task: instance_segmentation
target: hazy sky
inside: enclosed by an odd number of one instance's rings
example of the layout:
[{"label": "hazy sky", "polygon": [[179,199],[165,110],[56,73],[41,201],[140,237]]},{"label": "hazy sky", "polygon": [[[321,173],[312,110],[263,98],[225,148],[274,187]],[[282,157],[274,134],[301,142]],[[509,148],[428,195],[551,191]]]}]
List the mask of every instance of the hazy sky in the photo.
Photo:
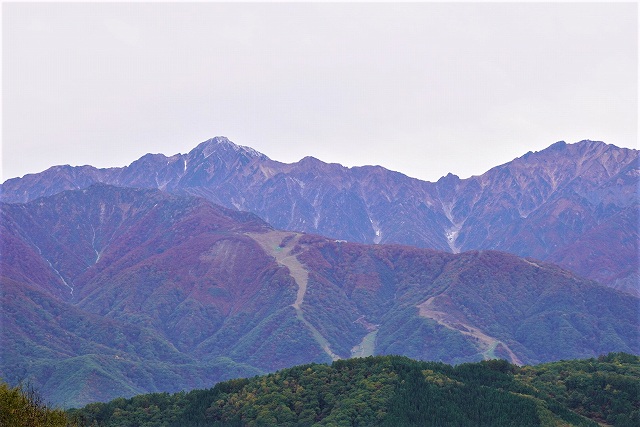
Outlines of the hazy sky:
[{"label": "hazy sky", "polygon": [[55,164],[125,166],[146,153],[183,154],[210,137],[222,135],[241,145],[250,146],[276,160],[292,163],[307,155],[350,166],[376,164],[433,182],[450,171],[466,178],[531,151],[538,151],[561,139],[571,143],[588,138],[627,147],[637,147],[638,111],[638,6],[634,3],[62,3],[2,3],[2,180],[41,171]]}]

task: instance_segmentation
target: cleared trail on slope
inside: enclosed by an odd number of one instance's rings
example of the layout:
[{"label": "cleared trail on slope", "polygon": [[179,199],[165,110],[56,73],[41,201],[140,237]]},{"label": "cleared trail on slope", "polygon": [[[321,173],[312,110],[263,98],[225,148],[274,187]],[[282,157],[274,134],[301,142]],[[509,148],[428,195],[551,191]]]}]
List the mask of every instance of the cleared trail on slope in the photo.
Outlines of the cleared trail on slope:
[{"label": "cleared trail on slope", "polygon": [[509,355],[512,363],[518,365],[524,365],[518,357],[504,342],[500,341],[493,337],[487,335],[479,329],[466,323],[464,323],[447,313],[437,310],[433,302],[436,297],[431,297],[424,302],[418,305],[420,316],[434,320],[443,326],[456,331],[462,334],[476,338],[482,344],[484,360],[495,358],[494,352],[499,343],[504,348]]},{"label": "cleared trail on slope", "polygon": [[266,253],[274,257],[279,264],[288,268],[290,275],[298,285],[296,299],[292,306],[296,312],[296,316],[310,331],[316,341],[332,360],[338,360],[341,358],[332,351],[327,340],[309,321],[305,319],[302,307],[308,284],[308,278],[309,274],[303,264],[298,260],[297,255],[292,255],[291,252],[298,242],[301,234],[292,232],[276,231],[271,231],[266,233],[246,233],[264,249]]},{"label": "cleared trail on slope", "polygon": [[352,348],[351,353],[351,357],[364,357],[373,356],[375,348],[375,342],[378,331],[375,330],[365,335],[360,343]]}]

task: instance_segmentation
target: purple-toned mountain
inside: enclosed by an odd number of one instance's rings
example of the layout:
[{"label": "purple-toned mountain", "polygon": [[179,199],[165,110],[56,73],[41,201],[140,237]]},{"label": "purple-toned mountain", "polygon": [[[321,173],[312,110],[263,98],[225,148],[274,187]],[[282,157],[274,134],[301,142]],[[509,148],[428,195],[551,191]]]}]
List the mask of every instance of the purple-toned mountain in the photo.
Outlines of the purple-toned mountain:
[{"label": "purple-toned mountain", "polygon": [[253,214],[218,207],[203,198],[173,195],[154,189],[130,189],[97,184],[82,190],[66,191],[23,204],[1,204],[0,289],[0,377],[12,383],[30,380],[53,402],[68,406],[145,392],[207,387],[219,380],[265,372],[297,364],[373,354],[402,354],[421,359],[460,362],[496,357],[524,363],[593,356],[613,351],[640,353],[639,328],[637,322],[638,298],[578,277],[551,264],[496,251],[471,251],[460,254],[396,245],[368,245],[338,241],[315,235],[275,230]]},{"label": "purple-toned mountain", "polygon": [[435,183],[421,181],[377,166],[347,168],[308,157],[294,164],[286,164],[274,161],[250,148],[239,146],[221,136],[204,142],[187,154],[168,157],[148,154],[124,168],[96,169],[89,166],[78,167],[58,166],[41,173],[6,181],[0,188],[2,201],[23,202],[69,189],[85,188],[95,182],[138,188],[156,188],[177,194],[201,196],[225,207],[255,213],[276,228],[316,233],[338,239],[364,243],[397,243],[449,251],[454,253],[477,249],[494,249],[553,262],[607,285],[640,295],[638,271],[638,189],[639,178],[638,151],[592,141],[569,144],[559,142],[542,151],[525,155],[478,176],[462,179],[450,174]]}]

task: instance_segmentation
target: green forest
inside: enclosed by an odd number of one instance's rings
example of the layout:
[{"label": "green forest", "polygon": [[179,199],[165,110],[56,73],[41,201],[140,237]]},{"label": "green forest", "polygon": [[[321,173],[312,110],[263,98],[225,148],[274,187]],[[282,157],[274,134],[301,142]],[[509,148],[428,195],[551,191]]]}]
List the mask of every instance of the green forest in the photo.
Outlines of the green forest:
[{"label": "green forest", "polygon": [[93,403],[81,408],[64,411],[48,408],[39,401],[36,394],[2,384],[0,388],[0,425],[23,426],[185,427],[218,426],[519,426],[640,426],[640,357],[624,353],[612,353],[595,359],[562,361],[531,366],[517,366],[502,360],[491,360],[454,366],[438,362],[416,361],[403,356],[376,356],[335,361],[331,364],[308,364],[282,370],[271,374],[222,382],[207,390],[139,395],[129,399],[119,398],[107,403]]}]

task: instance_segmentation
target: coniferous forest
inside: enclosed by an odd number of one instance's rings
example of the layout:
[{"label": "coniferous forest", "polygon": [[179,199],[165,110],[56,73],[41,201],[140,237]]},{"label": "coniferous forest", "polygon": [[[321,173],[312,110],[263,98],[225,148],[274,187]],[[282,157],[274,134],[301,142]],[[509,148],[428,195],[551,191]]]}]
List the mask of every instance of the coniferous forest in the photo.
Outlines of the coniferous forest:
[{"label": "coniferous forest", "polygon": [[335,361],[331,365],[309,364],[282,370],[268,375],[220,382],[210,389],[172,394],[158,393],[139,395],[129,399],[116,399],[108,403],[93,403],[82,408],[67,411],[69,422],[80,426],[194,426],[418,426],[596,426],[600,424],[624,427],[640,425],[640,357],[623,353],[612,353],[595,359],[562,361],[532,366],[517,366],[502,360],[491,360],[454,366],[436,362],[418,361],[399,356],[379,356]]}]

